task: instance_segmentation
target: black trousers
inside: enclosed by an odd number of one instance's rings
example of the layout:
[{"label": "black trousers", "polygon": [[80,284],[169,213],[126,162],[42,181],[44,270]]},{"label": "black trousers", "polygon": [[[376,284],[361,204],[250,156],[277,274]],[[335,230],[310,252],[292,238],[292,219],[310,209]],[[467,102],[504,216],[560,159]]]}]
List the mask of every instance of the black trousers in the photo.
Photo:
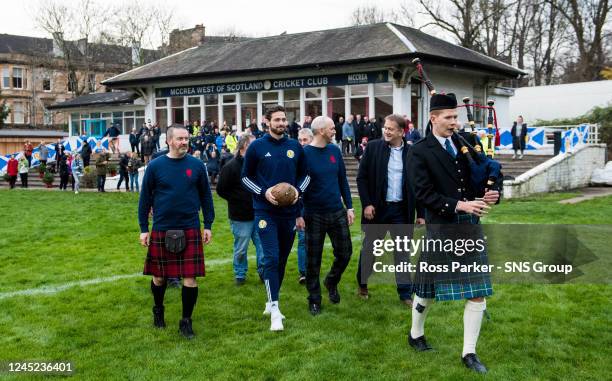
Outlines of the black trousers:
[{"label": "black trousers", "polygon": [[59,188],[60,190],[65,189],[63,190],[67,189],[67,186],[69,178],[69,174],[68,173],[62,174],[64,173],[60,174],[60,184]]},{"label": "black trousers", "polygon": [[123,172],[124,171],[119,171],[119,175],[120,177],[117,186],[117,190],[119,190],[122,183],[125,179],[125,186],[126,190],[129,190],[129,177],[127,171]]},{"label": "black trousers", "polygon": [[306,251],[306,285],[309,295],[308,300],[312,303],[321,303],[320,273],[323,249],[326,235],[329,235],[333,249],[334,260],[330,270],[326,276],[325,282],[331,285],[337,285],[340,281],[342,275],[349,263],[352,252],[352,243],[350,235],[346,211],[343,209],[336,212],[324,214],[313,214],[305,217],[306,229],[305,239]]},{"label": "black trousers", "polygon": [[140,152],[138,143],[130,143],[131,145],[131,150],[132,152],[136,152],[139,156],[140,154]]},{"label": "black trousers", "polygon": [[11,189],[13,189],[15,186],[16,181],[17,177],[18,176],[9,176],[9,184]]},{"label": "black trousers", "polygon": [[[360,255],[357,273],[357,281],[361,288],[367,287],[368,280],[373,271],[373,266],[374,260],[373,249],[374,241],[385,237],[388,232],[393,240],[397,236],[402,236],[406,235],[406,230],[404,225],[409,223],[405,212],[408,207],[405,203],[400,202],[398,203],[389,203],[380,210],[375,211],[377,216],[375,224],[380,226],[372,225],[364,228],[365,234]],[[400,300],[412,299],[412,294],[413,288],[410,274],[395,272],[396,278],[397,290]],[[394,264],[398,265],[404,262],[409,262],[409,255],[404,252],[394,252]],[[385,228],[379,225],[387,225]]]},{"label": "black trousers", "polygon": [[21,182],[22,186],[22,188],[28,188],[28,174],[27,172],[25,173],[20,173]]},{"label": "black trousers", "polygon": [[90,162],[90,156],[85,156],[81,157],[83,158],[83,163],[84,167],[85,167],[89,166]]},{"label": "black trousers", "polygon": [[97,178],[97,187],[98,191],[104,191],[105,182],[106,178],[106,175],[98,175]]}]

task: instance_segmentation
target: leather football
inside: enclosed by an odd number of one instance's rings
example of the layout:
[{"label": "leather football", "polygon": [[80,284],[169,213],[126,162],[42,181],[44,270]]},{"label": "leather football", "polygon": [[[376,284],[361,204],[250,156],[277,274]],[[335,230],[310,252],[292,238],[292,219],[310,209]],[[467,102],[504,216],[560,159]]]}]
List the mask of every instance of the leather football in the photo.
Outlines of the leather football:
[{"label": "leather football", "polygon": [[296,196],[296,192],[295,188],[291,185],[287,183],[283,182],[276,185],[272,187],[270,191],[272,195],[277,201],[279,206],[287,206],[291,205]]}]

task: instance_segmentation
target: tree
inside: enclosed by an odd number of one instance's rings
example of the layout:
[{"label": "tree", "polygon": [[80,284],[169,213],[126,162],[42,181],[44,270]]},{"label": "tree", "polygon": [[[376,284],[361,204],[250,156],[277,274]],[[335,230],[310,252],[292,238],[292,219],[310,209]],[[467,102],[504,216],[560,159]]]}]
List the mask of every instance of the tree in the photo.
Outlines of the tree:
[{"label": "tree", "polygon": [[363,5],[365,6],[360,6],[354,9],[351,17],[350,24],[354,26],[362,25],[366,25],[385,22],[397,22],[398,18],[396,14],[391,11],[387,11],[381,8],[376,5]]},{"label": "tree", "polygon": [[5,123],[6,117],[7,119],[11,111],[6,104],[6,100],[2,100],[2,102],[0,104],[0,128],[3,128]]},{"label": "tree", "polygon": [[605,42],[612,36],[607,21],[608,15],[612,9],[612,3],[608,0],[544,0],[553,7],[566,19],[574,33],[572,37],[577,49],[577,58],[575,64],[569,64],[575,70],[568,80],[585,81],[590,81],[601,79],[600,73],[604,69],[607,58]]},{"label": "tree", "polygon": [[[65,68],[70,89],[78,96],[88,91],[89,85],[87,80],[93,64],[89,48],[89,40],[96,34],[100,34],[107,18],[105,9],[93,0],[83,0],[77,3],[77,7],[71,7],[58,1],[48,0],[40,3],[35,10],[35,23],[53,37],[55,55],[62,58],[62,62]],[[83,80],[79,81],[78,70],[84,74]]]}]

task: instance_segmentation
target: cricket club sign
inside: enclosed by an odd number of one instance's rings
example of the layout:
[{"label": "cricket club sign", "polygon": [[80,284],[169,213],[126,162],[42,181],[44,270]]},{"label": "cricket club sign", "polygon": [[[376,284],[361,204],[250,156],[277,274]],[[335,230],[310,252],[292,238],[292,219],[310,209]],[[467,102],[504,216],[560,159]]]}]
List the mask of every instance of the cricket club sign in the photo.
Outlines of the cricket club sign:
[{"label": "cricket club sign", "polygon": [[195,96],[213,94],[260,91],[269,91],[285,89],[303,88],[307,88],[329,86],[338,86],[388,82],[388,71],[376,71],[374,72],[368,72],[345,74],[300,77],[283,79],[276,79],[227,83],[161,88],[156,88],[156,98],[168,97]]}]

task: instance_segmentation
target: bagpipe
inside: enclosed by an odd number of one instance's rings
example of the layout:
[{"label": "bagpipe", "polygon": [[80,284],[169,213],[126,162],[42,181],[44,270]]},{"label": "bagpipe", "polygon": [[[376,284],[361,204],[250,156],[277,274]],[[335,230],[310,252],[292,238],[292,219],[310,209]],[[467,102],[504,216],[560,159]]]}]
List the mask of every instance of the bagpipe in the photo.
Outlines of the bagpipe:
[{"label": "bagpipe", "polygon": [[[494,160],[483,151],[488,152],[492,156],[497,135],[497,127],[496,118],[493,100],[489,100],[485,106],[470,103],[469,97],[463,97],[464,105],[458,106],[466,108],[467,116],[471,131],[454,132],[454,134],[459,144],[458,150],[467,160],[470,170],[470,180],[478,195],[483,194],[488,190],[496,190],[501,193],[503,189],[503,175],[501,171],[502,166],[499,162]],[[488,110],[487,127],[488,142],[484,148],[474,129],[474,118],[472,109],[476,107]],[[415,65],[421,81],[425,84],[429,91],[430,95],[435,95],[436,91],[431,81],[424,70],[419,58],[416,58],[411,62]],[[428,124],[428,129],[431,128],[431,120]]]}]

